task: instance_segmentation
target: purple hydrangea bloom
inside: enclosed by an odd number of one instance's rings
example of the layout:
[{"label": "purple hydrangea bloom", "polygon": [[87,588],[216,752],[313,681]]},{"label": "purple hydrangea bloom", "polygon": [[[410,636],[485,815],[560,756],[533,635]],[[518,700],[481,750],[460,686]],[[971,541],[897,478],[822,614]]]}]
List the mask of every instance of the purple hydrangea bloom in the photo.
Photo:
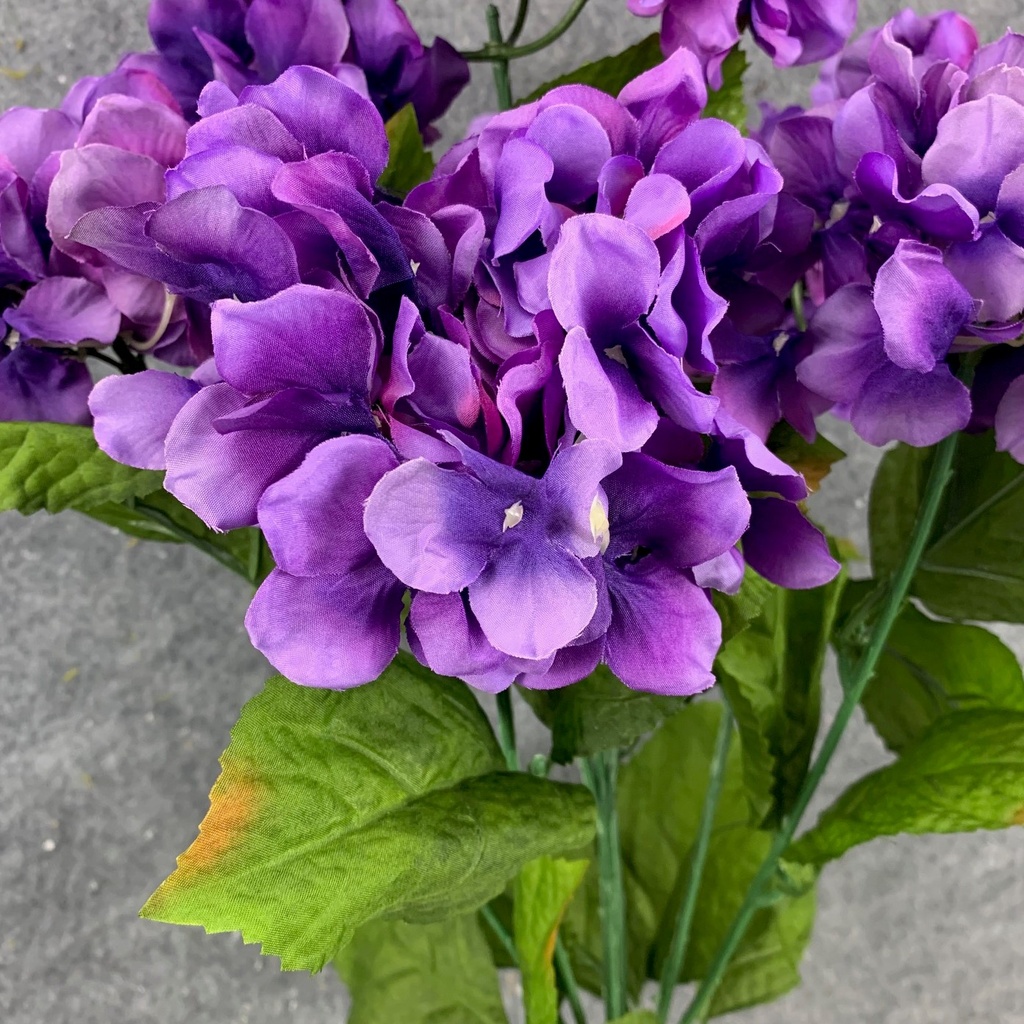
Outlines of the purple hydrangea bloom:
[{"label": "purple hydrangea bloom", "polygon": [[127,55],[121,68],[150,70],[166,82],[190,119],[196,114],[201,92],[210,81],[221,82],[237,94],[251,84],[271,83],[290,67],[301,64],[321,68],[371,98],[385,118],[412,102],[426,135],[436,137],[429,124],[441,116],[469,79],[468,65],[450,45],[442,38],[426,48],[396,0],[152,0],[148,25],[157,52]]},{"label": "purple hydrangea bloom", "polygon": [[97,250],[128,271],[163,282],[171,292],[204,304],[232,296],[248,301],[267,298],[300,281],[329,286],[343,276],[359,295],[412,277],[409,263],[395,231],[374,206],[374,184],[387,163],[388,145],[383,123],[373,104],[323,70],[302,66],[289,68],[271,84],[247,86],[237,98],[219,82],[206,86],[200,104],[201,119],[187,131],[183,159],[166,172],[166,202],[117,203],[85,213],[70,229],[72,243]]},{"label": "purple hydrangea bloom", "polygon": [[186,124],[173,98],[157,79],[145,72],[122,72],[74,85],[61,109],[12,108],[0,117],[0,309],[9,347],[47,349],[46,359],[23,350],[17,360],[5,362],[3,413],[74,422],[87,422],[85,353],[107,346],[120,337],[139,351],[154,351],[164,360],[193,365],[202,354],[203,338],[192,330],[184,303],[169,298],[162,284],[130,272],[68,238],[72,227],[85,211],[116,201],[160,202],[164,197],[164,172],[184,155]]},{"label": "purple hydrangea bloom", "polygon": [[[745,355],[736,361],[742,373],[723,373],[714,390],[732,412],[765,431],[781,416],[803,431],[823,399],[874,445],[896,440],[927,446],[972,422],[971,396],[949,365],[960,351],[1017,339],[1024,328],[1024,240],[1019,213],[1024,197],[1024,109],[1016,83],[1024,72],[1024,47],[1014,34],[979,50],[973,26],[951,11],[926,18],[905,12],[852,43],[825,71],[814,109],[770,113],[759,136],[785,179],[782,203],[815,226],[811,245],[750,278],[779,298],[795,280],[804,291],[810,323],[806,333],[785,304],[763,317],[747,348],[776,347],[775,377],[786,384],[774,391],[763,387],[768,370]],[[1009,398],[1000,433],[1011,436],[1016,391],[1003,390]]]},{"label": "purple hydrangea bloom", "polygon": [[663,51],[668,55],[683,46],[699,56],[713,84],[721,85],[721,64],[729,51],[739,40],[741,27],[748,24],[756,42],[781,67],[818,62],[837,53],[854,30],[858,0],[628,0],[629,11],[643,17],[662,16],[661,40]]}]

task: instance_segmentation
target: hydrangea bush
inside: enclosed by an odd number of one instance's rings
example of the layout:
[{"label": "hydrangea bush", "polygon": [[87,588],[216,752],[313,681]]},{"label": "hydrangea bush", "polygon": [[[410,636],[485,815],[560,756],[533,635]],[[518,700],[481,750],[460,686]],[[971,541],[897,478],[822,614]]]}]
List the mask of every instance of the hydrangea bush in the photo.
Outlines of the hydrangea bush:
[{"label": "hydrangea bush", "polygon": [[[152,52],[126,55],[112,73],[75,83],[58,109],[11,108],[0,120],[0,507],[25,513],[74,509],[141,539],[194,545],[256,587],[245,626],[278,673],[240,712],[198,837],[141,912],[151,919],[240,933],[293,971],[335,965],[353,992],[353,1024],[504,1021],[494,968],[519,968],[527,1024],[584,1023],[581,990],[602,995],[608,1021],[666,1021],[677,983],[699,982],[681,1024],[775,998],[794,986],[813,923],[815,881],[826,863],[875,836],[1006,827],[1024,822],[1024,677],[996,636],[963,620],[1024,622],[1024,106],[1024,36],[983,44],[961,15],[904,13],[852,40],[855,0],[629,0],[633,14],[661,18],[661,33],[515,102],[509,67],[564,33],[586,4],[577,0],[547,34],[522,45],[527,2],[506,33],[490,7],[487,45],[462,55],[441,39],[426,47],[395,0],[152,0]],[[842,565],[859,554],[814,525],[803,504],[844,454],[817,431],[830,413],[872,445],[888,446],[871,497],[871,579],[850,580]],[[803,815],[858,705],[896,756],[800,832]],[[807,109],[763,106],[755,126],[742,99],[744,31],[781,67],[825,61]],[[442,151],[434,123],[468,81],[470,61],[492,65],[501,110],[478,115],[464,138]],[[512,711],[521,698],[552,733],[550,750],[521,771]],[[820,677],[829,646],[836,651],[845,699],[820,739]]]}]

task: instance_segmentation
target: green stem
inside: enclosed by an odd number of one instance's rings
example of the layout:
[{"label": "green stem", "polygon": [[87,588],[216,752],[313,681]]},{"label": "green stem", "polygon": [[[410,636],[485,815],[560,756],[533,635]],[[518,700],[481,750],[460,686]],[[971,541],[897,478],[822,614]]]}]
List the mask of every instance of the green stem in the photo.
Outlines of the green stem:
[{"label": "green stem", "polygon": [[903,607],[916,571],[934,527],[944,493],[950,479],[957,438],[954,433],[937,446],[913,533],[907,551],[893,580],[886,600],[862,657],[851,673],[842,703],[790,811],[774,841],[769,854],[751,884],[744,901],[691,1004],[680,1019],[679,1024],[689,1024],[703,1018],[737,948],[742,940],[753,917],[769,890],[780,862],[839,744],[841,738],[873,674],[892,628]]},{"label": "green stem", "polygon": [[688,884],[677,919],[670,949],[662,972],[657,1011],[660,1022],[667,1021],[672,997],[685,961],[695,912],[715,818],[724,783],[726,766],[733,728],[733,716],[727,702],[723,702],[722,712],[709,772],[709,777],[691,860]]},{"label": "green stem", "polygon": [[511,771],[520,771],[520,766],[517,748],[515,727],[511,696],[511,688],[497,693],[498,731],[499,742],[506,761],[507,768]]},{"label": "green stem", "polygon": [[483,918],[497,938],[514,964],[518,965],[518,954],[512,937],[490,905],[483,905],[480,912]]},{"label": "green stem", "polygon": [[802,281],[798,281],[793,287],[791,293],[791,301],[794,318],[797,328],[802,332],[807,330],[808,324],[805,311],[804,298],[804,286]]},{"label": "green stem", "polygon": [[561,938],[559,936],[556,941],[554,960],[555,969],[559,984],[569,1003],[576,1024],[587,1024],[586,1014],[582,1004],[580,992],[567,950]]},{"label": "green stem", "polygon": [[139,513],[162,527],[182,541],[190,544],[211,557],[227,568],[249,581],[249,568],[228,552],[194,535],[182,527],[163,511],[149,506],[142,499],[136,499],[132,507]]},{"label": "green stem", "polygon": [[250,544],[247,571],[249,581],[255,586],[259,585],[263,571],[264,556],[266,548],[265,538],[260,528],[254,527],[250,536]]},{"label": "green stem", "polygon": [[520,37],[526,22],[529,5],[529,0],[519,0],[515,19],[511,30],[506,41],[507,45],[514,45]]},{"label": "green stem", "polygon": [[[499,109],[503,111],[511,108],[512,100],[509,66],[509,61],[507,57],[495,55],[491,59]],[[503,45],[500,26],[500,15],[496,5],[490,4],[486,11],[487,20],[491,45],[497,49],[501,49]]]},{"label": "green stem", "polygon": [[599,879],[599,912],[603,942],[604,964],[603,991],[608,1021],[615,1020],[627,1012],[626,941],[625,904],[617,805],[617,781],[620,752],[612,749],[589,757],[579,763],[584,781],[593,792],[597,809],[597,848]]},{"label": "green stem", "polygon": [[571,7],[559,22],[546,33],[533,42],[519,46],[513,46],[494,40],[480,50],[465,52],[461,55],[468,61],[480,62],[493,61],[499,58],[508,61],[531,55],[542,50],[557,40],[570,28],[585,6],[588,0],[573,0]]}]

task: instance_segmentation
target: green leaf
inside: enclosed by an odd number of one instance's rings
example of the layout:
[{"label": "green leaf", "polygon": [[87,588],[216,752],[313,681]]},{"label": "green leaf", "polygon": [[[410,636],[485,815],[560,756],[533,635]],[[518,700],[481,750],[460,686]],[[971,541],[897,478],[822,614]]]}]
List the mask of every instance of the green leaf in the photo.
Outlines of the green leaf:
[{"label": "green leaf", "polygon": [[683,698],[661,696],[632,690],[625,686],[604,666],[599,666],[590,676],[573,686],[549,691],[521,689],[521,694],[540,719],[552,732],[552,759],[557,763],[568,764],[576,757],[588,756],[604,750],[626,747],[654,729],[667,717],[686,705]]},{"label": "green leaf", "polygon": [[558,1024],[558,997],[553,960],[558,930],[567,906],[573,897],[589,866],[588,860],[568,861],[544,857],[526,864],[516,881],[514,911],[514,933],[523,985],[526,1024]]},{"label": "green leaf", "polygon": [[178,860],[178,868],[145,904],[142,916],[171,923],[203,925],[208,932],[235,931],[280,958],[284,969],[320,970],[366,923],[383,918],[420,922],[439,920],[476,909],[498,894],[528,860],[579,848],[593,836],[593,803],[586,788],[499,770],[504,762],[485,716],[464,684],[432,675],[402,654],[376,683],[342,692],[301,688],[277,676],[245,706],[233,730],[198,838]]},{"label": "green leaf", "polygon": [[[1024,676],[1015,656],[999,638],[981,627],[931,619],[912,606],[905,607],[889,636],[876,671],[861,700],[866,715],[889,748],[898,752],[923,735],[941,716],[969,709],[1001,708],[1024,712]],[[871,581],[859,581],[849,586],[843,603],[851,607],[874,585]]]},{"label": "green leaf", "polygon": [[476,915],[464,915],[442,922],[415,925],[397,921],[378,921],[361,928],[350,945],[337,956],[335,964],[353,996],[348,1024],[506,1024],[496,971]]},{"label": "green leaf", "polygon": [[[631,990],[636,994],[645,976],[658,979],[688,879],[689,861],[703,803],[721,708],[714,702],[698,702],[672,717],[621,771],[619,805],[627,899]],[[730,751],[682,980],[696,980],[704,975],[771,843],[771,834],[751,828],[738,743]],[[776,998],[799,983],[798,964],[810,934],[814,913],[813,873],[803,872],[799,891],[780,891],[773,905],[759,910],[719,990],[712,1010],[716,1014]],[[591,871],[567,914],[562,929],[580,982],[595,990],[599,988],[601,947],[596,872]]]},{"label": "green leaf", "polygon": [[69,508],[84,509],[148,494],[161,487],[162,473],[135,469],[116,462],[98,448],[90,427],[40,422],[26,423],[0,422],[0,511],[15,510],[27,515],[43,510],[54,514]]},{"label": "green leaf", "polygon": [[803,474],[809,489],[813,492],[818,490],[822,482],[829,474],[833,466],[846,457],[846,453],[819,432],[814,442],[808,442],[791,426],[783,420],[772,430],[767,443],[768,448],[783,461]]},{"label": "green leaf", "polygon": [[723,644],[728,643],[732,638],[750,625],[761,613],[765,605],[772,597],[776,587],[748,567],[738,593],[730,596],[715,590],[712,594],[713,603],[722,621],[722,636]]},{"label": "green leaf", "polygon": [[425,149],[414,108],[411,104],[407,104],[387,121],[385,126],[389,143],[389,161],[378,182],[379,186],[404,196],[417,185],[429,179],[434,171],[434,161],[430,152]]},{"label": "green leaf", "polygon": [[[219,533],[211,529],[167,491],[160,490],[125,504],[107,503],[82,511],[85,515],[118,529],[127,534],[144,540],[168,543],[190,543],[202,549],[239,573],[248,574],[250,556],[259,531],[255,528],[245,528]],[[254,583],[260,583],[273,568],[273,560],[264,544],[260,554],[261,562]]]},{"label": "green leaf", "polygon": [[651,1011],[637,1011],[616,1019],[612,1024],[658,1024],[658,1019],[655,1013]]},{"label": "green leaf", "polygon": [[828,585],[811,590],[791,591],[773,587],[758,616],[722,648],[716,663],[716,676],[729,698],[743,743],[743,771],[755,824],[776,827],[793,802],[806,773],[820,720],[820,677],[844,582],[842,575]]},{"label": "green leaf", "polygon": [[703,116],[718,118],[732,124],[741,132],[745,133],[747,129],[748,111],[744,95],[744,77],[749,64],[745,53],[736,45],[727,56],[722,66],[723,86],[717,90],[709,90],[708,102]]},{"label": "green leaf", "polygon": [[556,87],[572,84],[585,84],[616,96],[625,85],[644,72],[654,67],[664,59],[661,49],[659,37],[656,33],[621,52],[584,65],[543,85],[521,100],[518,105],[536,101]]},{"label": "green leaf", "polygon": [[897,761],[863,778],[843,793],[810,831],[800,838],[789,851],[790,860],[818,866],[838,857],[852,847],[875,838],[903,833],[947,833],[1001,828],[1024,823],[1024,712],[1004,710],[977,710],[957,712],[939,719],[920,739],[907,747]]},{"label": "green leaf", "polygon": [[[954,474],[933,532],[913,583],[912,592],[937,614],[952,619],[1024,622],[1024,468],[1007,454],[996,452],[992,433],[960,436],[954,463]],[[871,551],[875,577],[883,578],[896,569],[911,531],[932,455],[931,449],[915,449],[900,445],[884,457],[872,487],[870,510]]]}]

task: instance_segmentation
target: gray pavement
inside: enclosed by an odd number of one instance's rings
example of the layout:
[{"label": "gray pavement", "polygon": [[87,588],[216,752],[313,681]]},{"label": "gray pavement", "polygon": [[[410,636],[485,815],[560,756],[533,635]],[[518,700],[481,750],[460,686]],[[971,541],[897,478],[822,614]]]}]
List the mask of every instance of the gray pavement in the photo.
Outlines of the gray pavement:
[{"label": "gray pavement", "polygon": [[[333,976],[284,975],[238,939],[139,921],[136,911],[194,835],[236,712],[269,671],[241,628],[247,588],[191,550],[134,543],[115,532],[69,513],[59,518],[0,516],[0,1023],[5,1024],[306,1024],[345,1020],[346,996]],[[1024,831],[884,841],[855,850],[823,874],[816,934],[804,964],[804,987],[772,1005],[727,1019],[758,1024],[1024,1024]],[[144,46],[144,2],[137,0],[0,0],[0,105],[53,103],[75,77],[107,68],[119,50]],[[624,0],[595,0],[560,46],[516,67],[516,88],[523,93],[563,69],[624,46],[654,27],[627,17]],[[865,549],[865,499],[876,455],[856,444],[814,503],[818,518]],[[410,0],[409,8],[425,35],[442,30],[459,46],[482,41],[482,4],[443,0]],[[850,781],[886,759],[870,728],[857,719],[817,802],[822,807]],[[1024,27],[1024,0],[975,0],[964,5],[990,39],[1011,22]],[[446,124],[456,132],[470,113],[493,102],[486,68]],[[536,2],[538,31],[559,15],[560,1]],[[785,75],[785,99],[797,99],[807,75]],[[755,94],[769,81],[770,65],[758,60],[751,82]],[[876,20],[898,5],[868,0],[864,17]],[[1024,629],[1006,628],[1002,633],[1024,657]],[[826,714],[836,703],[837,683],[830,674]],[[527,731],[523,744],[538,743],[537,731]]]}]

